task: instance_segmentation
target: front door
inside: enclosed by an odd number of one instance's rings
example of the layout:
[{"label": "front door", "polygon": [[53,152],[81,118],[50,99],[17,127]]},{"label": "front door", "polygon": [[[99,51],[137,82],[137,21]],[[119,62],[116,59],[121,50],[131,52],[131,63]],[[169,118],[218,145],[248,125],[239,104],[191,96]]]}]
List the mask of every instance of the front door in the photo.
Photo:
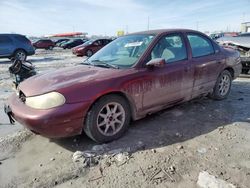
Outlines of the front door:
[{"label": "front door", "polygon": [[161,38],[152,50],[150,59],[160,58],[164,58],[166,62],[165,66],[161,67],[145,68],[145,72],[144,81],[151,84],[150,90],[145,90],[143,98],[143,107],[146,111],[150,109],[159,107],[160,106],[166,106],[186,100],[190,98],[192,90],[193,82],[193,69],[192,69],[188,59],[187,50],[182,34],[178,33],[173,34],[169,34]]}]

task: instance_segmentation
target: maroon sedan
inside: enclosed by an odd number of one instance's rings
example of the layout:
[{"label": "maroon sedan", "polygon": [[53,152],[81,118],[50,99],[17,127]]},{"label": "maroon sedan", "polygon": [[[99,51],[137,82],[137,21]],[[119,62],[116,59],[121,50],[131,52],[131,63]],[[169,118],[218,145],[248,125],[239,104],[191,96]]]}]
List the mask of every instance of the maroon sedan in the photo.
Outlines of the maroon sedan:
[{"label": "maroon sedan", "polygon": [[54,72],[35,76],[21,83],[17,94],[13,94],[8,101],[7,112],[15,119],[35,133],[48,137],[65,137],[80,134],[84,131],[89,137],[98,142],[106,142],[119,138],[128,128],[131,120],[136,120],[163,109],[203,95],[208,95],[217,100],[225,99],[229,94],[232,80],[240,74],[241,68],[239,53],[233,50],[220,47],[207,36],[199,32],[191,30],[160,30],[141,32],[127,35],[116,39],[80,65],[74,67],[58,70]]},{"label": "maroon sedan", "polygon": [[77,46],[72,49],[72,53],[78,56],[85,56],[90,57],[95,53],[105,46],[106,45],[112,41],[111,39],[95,39],[97,40],[92,40],[88,41],[81,45]]},{"label": "maroon sedan", "polygon": [[45,49],[49,50],[47,49],[52,50],[55,46],[55,44],[52,40],[48,39],[43,39],[39,40],[35,42],[32,44],[34,48],[39,49]]}]

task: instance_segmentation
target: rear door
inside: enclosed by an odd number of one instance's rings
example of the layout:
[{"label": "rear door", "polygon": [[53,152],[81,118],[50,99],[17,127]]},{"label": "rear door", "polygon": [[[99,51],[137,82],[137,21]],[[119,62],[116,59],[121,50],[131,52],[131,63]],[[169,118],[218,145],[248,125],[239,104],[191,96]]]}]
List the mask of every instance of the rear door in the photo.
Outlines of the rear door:
[{"label": "rear door", "polygon": [[145,82],[150,83],[153,89],[148,90],[144,93],[143,102],[143,106],[145,110],[161,106],[166,106],[183,101],[188,100],[191,96],[192,89],[193,83],[193,71],[189,62],[187,52],[187,48],[182,33],[174,33],[163,36],[157,43],[153,49],[151,53],[151,59],[160,58],[164,58],[166,62],[165,67],[155,67],[152,69],[146,68],[145,71],[146,76],[144,79]]},{"label": "rear door", "polygon": [[187,39],[189,42],[190,47],[192,55],[192,66],[194,70],[194,80],[193,97],[197,96],[203,93],[207,93],[209,91],[213,88],[217,78],[223,66],[222,57],[219,56],[217,51],[214,48],[211,40],[207,37],[203,35],[196,33],[187,33]]},{"label": "rear door", "polygon": [[3,57],[12,55],[12,54],[14,51],[14,47],[12,39],[8,36],[3,36],[5,35],[1,36],[0,37],[0,56],[2,56]]}]

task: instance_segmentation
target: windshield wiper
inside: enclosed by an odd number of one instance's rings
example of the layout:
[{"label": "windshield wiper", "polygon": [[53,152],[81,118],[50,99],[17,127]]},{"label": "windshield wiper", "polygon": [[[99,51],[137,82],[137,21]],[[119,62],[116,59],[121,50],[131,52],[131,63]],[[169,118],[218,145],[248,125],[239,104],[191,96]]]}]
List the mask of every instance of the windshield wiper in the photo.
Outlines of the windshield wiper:
[{"label": "windshield wiper", "polygon": [[107,63],[103,61],[97,59],[95,60],[90,61],[94,63],[91,65],[104,67],[118,69],[120,68],[116,65]]}]

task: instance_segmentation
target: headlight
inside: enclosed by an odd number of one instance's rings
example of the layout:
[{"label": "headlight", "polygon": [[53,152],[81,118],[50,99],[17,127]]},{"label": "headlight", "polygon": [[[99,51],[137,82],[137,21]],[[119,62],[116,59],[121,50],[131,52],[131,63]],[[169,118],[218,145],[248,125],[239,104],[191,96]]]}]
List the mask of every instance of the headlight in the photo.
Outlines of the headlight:
[{"label": "headlight", "polygon": [[26,105],[32,108],[39,109],[47,109],[59,106],[64,104],[65,103],[65,99],[63,95],[57,92],[52,92],[38,96],[31,97],[27,97],[25,103]]},{"label": "headlight", "polygon": [[77,48],[77,51],[80,51],[84,49],[84,47],[80,47],[82,48]]}]

